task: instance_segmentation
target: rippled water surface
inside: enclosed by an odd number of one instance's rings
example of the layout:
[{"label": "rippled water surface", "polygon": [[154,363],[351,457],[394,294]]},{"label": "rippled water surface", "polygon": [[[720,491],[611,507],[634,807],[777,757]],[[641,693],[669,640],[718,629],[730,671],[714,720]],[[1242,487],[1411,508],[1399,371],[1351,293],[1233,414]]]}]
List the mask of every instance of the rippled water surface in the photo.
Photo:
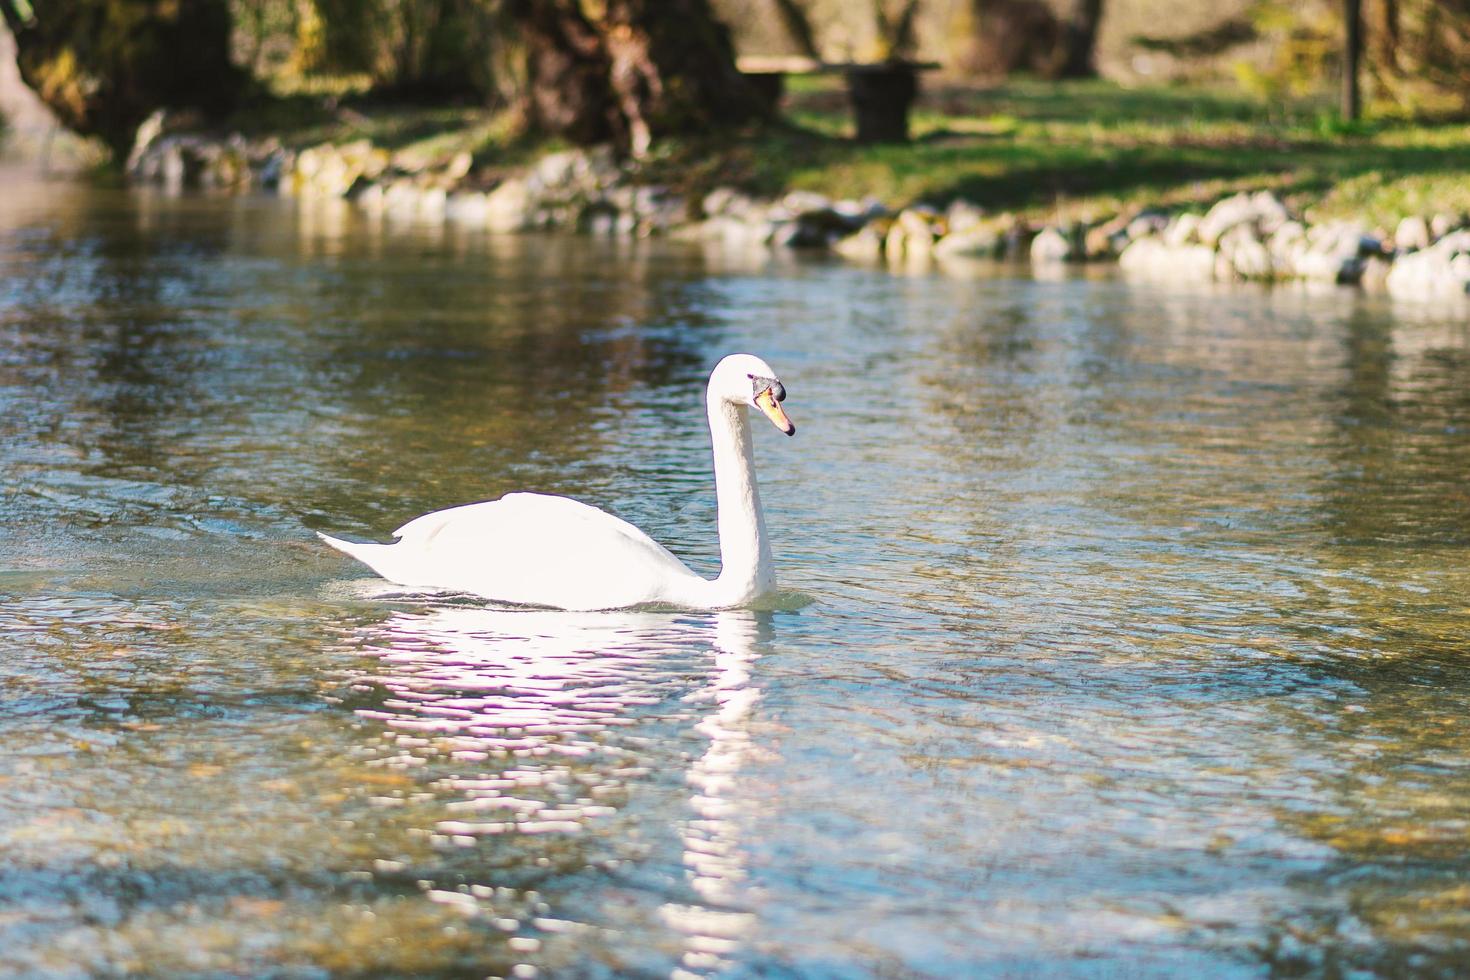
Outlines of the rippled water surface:
[{"label": "rippled water surface", "polygon": [[[0,974],[889,977],[1456,974],[1470,954],[1470,333],[1463,312],[1403,307],[1345,292],[1129,285],[1103,273],[1039,282],[1003,269],[953,275],[558,238],[500,238],[372,224],[345,211],[260,200],[173,200],[0,180]],[[718,562],[701,385],[719,355],[748,348],[782,371],[798,436],[756,431],[761,478],[783,584],[811,602],[782,612],[557,614],[398,594],[314,540],[312,529],[376,537],[421,512],[523,488],[572,494],[636,522],[706,573]]]}]

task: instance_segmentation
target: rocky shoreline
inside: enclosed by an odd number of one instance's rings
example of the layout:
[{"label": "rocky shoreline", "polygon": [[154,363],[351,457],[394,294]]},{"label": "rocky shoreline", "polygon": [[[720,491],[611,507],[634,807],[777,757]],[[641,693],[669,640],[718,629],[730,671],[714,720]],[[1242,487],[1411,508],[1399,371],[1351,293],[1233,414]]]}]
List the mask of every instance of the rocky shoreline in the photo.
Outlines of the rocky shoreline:
[{"label": "rocky shoreline", "polygon": [[1048,267],[1084,261],[1116,261],[1126,275],[1177,280],[1309,281],[1357,285],[1401,298],[1420,300],[1470,296],[1470,218],[1455,213],[1405,217],[1391,233],[1349,220],[1309,224],[1269,191],[1231,195],[1202,212],[1142,209],[1097,223],[1035,226],[1011,214],[990,215],[978,204],[961,200],[941,209],[919,204],[893,210],[875,199],[837,200],[799,190],[771,200],[756,199],[732,188],[719,188],[693,201],[664,187],[643,184],[605,148],[554,152],[519,172],[497,176],[476,169],[468,152],[439,161],[389,151],[364,140],[291,150],[277,140],[164,133],[157,118],[144,125],[126,169],[131,182],[172,189],[263,190],[300,198],[346,198],[369,214],[419,221],[439,221],[496,232],[564,229],[611,237],[661,236],[718,242],[731,247],[826,249],[855,261],[903,264],[1006,258]]}]

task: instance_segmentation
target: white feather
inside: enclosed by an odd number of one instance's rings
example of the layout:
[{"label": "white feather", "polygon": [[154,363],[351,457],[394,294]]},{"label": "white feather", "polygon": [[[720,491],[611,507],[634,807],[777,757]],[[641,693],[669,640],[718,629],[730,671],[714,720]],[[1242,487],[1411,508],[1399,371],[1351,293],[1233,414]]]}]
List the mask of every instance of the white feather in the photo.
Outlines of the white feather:
[{"label": "white feather", "polygon": [[[498,500],[459,506],[421,516],[397,529],[394,544],[356,544],[321,535],[326,542],[361,561],[388,580],[401,584],[477,594],[506,602],[582,610],[631,606],[663,601],[669,581],[685,577],[700,581],[682,562],[647,535],[624,520],[567,497],[514,492]],[[605,574],[611,568],[617,568],[616,577]]]},{"label": "white feather", "polygon": [[732,355],[721,361],[711,376],[706,400],[714,448],[722,559],[722,574],[714,581],[702,579],[652,538],[626,521],[568,497],[516,492],[496,500],[455,507],[418,517],[396,530],[393,544],[347,542],[318,532],[324,542],[364,563],[386,579],[402,585],[470,593],[505,602],[581,611],[658,604],[695,608],[725,608],[750,604],[775,590],[775,575],[755,480],[746,406],[752,402],[752,378],[775,378],[767,364],[749,355]]}]

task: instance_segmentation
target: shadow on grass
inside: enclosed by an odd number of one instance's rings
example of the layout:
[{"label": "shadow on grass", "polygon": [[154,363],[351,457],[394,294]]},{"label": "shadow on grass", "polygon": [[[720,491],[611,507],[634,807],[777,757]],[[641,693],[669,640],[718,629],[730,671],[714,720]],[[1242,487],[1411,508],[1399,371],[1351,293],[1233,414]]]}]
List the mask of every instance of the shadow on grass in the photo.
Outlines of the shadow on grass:
[{"label": "shadow on grass", "polygon": [[992,206],[1021,210],[1043,206],[1062,198],[1108,195],[1127,200],[1150,194],[1164,200],[1199,200],[1237,189],[1269,187],[1284,195],[1321,195],[1349,179],[1386,174],[1398,178],[1448,174],[1463,169],[1466,155],[1461,148],[1387,147],[1369,145],[1348,150],[1329,144],[1303,144],[1269,148],[1249,147],[1227,150],[1204,147],[1147,147],[1117,151],[1070,147],[1042,153],[1023,146],[969,151],[971,159],[983,156],[990,166],[974,168],[935,188],[927,198],[939,206],[961,197]]},{"label": "shadow on grass", "polygon": [[[1181,88],[1124,89],[1110,83],[1093,81],[1060,83],[1037,80],[1018,80],[990,88],[937,84],[926,86],[918,106],[957,116],[1005,115],[1025,120],[1096,124],[1112,127],[1144,123],[1211,123],[1234,122],[1263,123],[1271,116],[1267,106],[1242,94]],[[1289,111],[1309,117],[1321,107],[1304,103]]]},{"label": "shadow on grass", "polygon": [[[1234,190],[1269,188],[1286,195],[1324,195],[1346,181],[1389,182],[1463,172],[1467,155],[1462,140],[1389,144],[1366,135],[1331,136],[1309,128],[1267,124],[1260,107],[1241,97],[1172,90],[1125,91],[1098,83],[1058,86],[1024,83],[991,90],[957,91],[953,97],[981,115],[967,117],[949,105],[935,128],[911,143],[864,146],[833,134],[834,127],[822,124],[821,131],[788,126],[771,128],[756,138],[757,150],[737,172],[749,190],[772,193],[794,185],[819,186],[838,196],[876,193],[893,205],[919,200],[940,206],[963,197],[990,209],[1038,212],[1070,199],[1095,198],[1093,210],[1146,204],[1205,204]],[[970,126],[976,118],[1014,121],[978,131]]]},{"label": "shadow on grass", "polygon": [[383,149],[396,150],[431,138],[462,131],[488,120],[494,111],[474,105],[425,105],[419,102],[367,94],[338,98],[304,94],[282,95],[264,94],[250,101],[218,128],[255,137],[278,135],[290,146],[303,146],[325,141],[339,141],[366,137]]}]

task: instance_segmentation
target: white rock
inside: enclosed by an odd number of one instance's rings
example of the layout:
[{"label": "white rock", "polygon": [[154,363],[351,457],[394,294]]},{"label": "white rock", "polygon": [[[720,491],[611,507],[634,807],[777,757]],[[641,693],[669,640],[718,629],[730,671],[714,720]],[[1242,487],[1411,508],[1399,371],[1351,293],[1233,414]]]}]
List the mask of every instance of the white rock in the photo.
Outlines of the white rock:
[{"label": "white rock", "polygon": [[1057,228],[1048,226],[1038,233],[1031,243],[1029,252],[1032,263],[1042,265],[1062,263],[1071,259],[1076,255],[1072,241]]},{"label": "white rock", "polygon": [[701,203],[704,214],[709,217],[727,214],[744,214],[750,210],[753,202],[748,196],[730,187],[719,187],[705,195]]},{"label": "white rock", "polygon": [[1202,219],[1197,213],[1184,213],[1175,218],[1164,231],[1162,237],[1163,243],[1171,247],[1178,247],[1195,243],[1199,241],[1198,232]]},{"label": "white rock", "polygon": [[163,152],[160,171],[161,180],[165,188],[172,192],[177,192],[186,185],[188,177],[188,163],[185,156],[186,148],[175,142],[171,142],[163,148]]},{"label": "white rock", "polygon": [[1378,241],[1365,234],[1361,225],[1355,222],[1341,221],[1314,226],[1307,231],[1307,249],[1297,260],[1294,272],[1298,277],[1315,281],[1345,283],[1356,282],[1362,274],[1365,256],[1378,252]]},{"label": "white rock", "polygon": [[794,216],[812,212],[827,211],[832,210],[832,202],[830,198],[818,193],[807,191],[791,191],[781,199],[780,206],[789,214]]},{"label": "white rock", "polygon": [[381,214],[385,207],[385,190],[382,183],[373,183],[363,188],[353,199],[357,206],[372,214]]},{"label": "white rock", "polygon": [[403,217],[410,216],[417,210],[418,190],[410,179],[398,179],[389,182],[384,189],[382,203],[384,212]]},{"label": "white rock", "polygon": [[[583,226],[588,234],[595,237],[610,237],[615,233],[617,217],[617,212],[605,208],[594,211],[584,217]],[[699,226],[691,226],[692,229]]]},{"label": "white rock", "polygon": [[1171,245],[1161,238],[1151,236],[1137,240],[1124,249],[1119,259],[1120,268],[1127,273],[1144,278],[1165,279],[1180,281],[1208,281],[1214,277],[1216,258],[1214,250],[1208,246],[1183,244]]},{"label": "white rock", "polygon": [[1285,204],[1270,190],[1260,190],[1251,199],[1256,215],[1256,223],[1259,231],[1268,235],[1292,218]]},{"label": "white rock", "polygon": [[635,203],[636,213],[639,219],[638,232],[643,236],[666,233],[670,229],[686,223],[688,212],[687,200],[662,188],[649,188],[646,196],[640,192]]},{"label": "white rock", "polygon": [[787,248],[802,247],[808,244],[804,239],[800,222],[793,220],[779,220],[774,222],[769,244],[775,248]]},{"label": "white rock", "polygon": [[568,150],[549,154],[539,159],[532,169],[530,179],[537,185],[537,189],[552,192],[558,192],[570,189],[576,181],[578,157],[577,151]]},{"label": "white rock", "polygon": [[848,199],[840,200],[833,205],[833,211],[847,219],[856,227],[882,217],[886,217],[890,213],[885,205],[877,199],[872,197],[867,197],[860,201]]},{"label": "white rock", "polygon": [[454,156],[444,170],[444,178],[451,183],[460,181],[467,176],[473,165],[473,157],[468,151],[462,151]]},{"label": "white rock", "polygon": [[1396,227],[1393,237],[1395,248],[1400,251],[1413,251],[1427,248],[1430,243],[1430,230],[1428,222],[1420,215],[1411,215],[1402,219]]},{"label": "white rock", "polygon": [[839,240],[833,244],[833,250],[846,258],[862,261],[877,261],[882,255],[884,248],[884,239],[871,224],[853,234]]},{"label": "white rock", "polygon": [[496,232],[511,232],[525,230],[532,225],[536,202],[526,181],[520,178],[513,177],[505,180],[486,195],[485,225],[488,230]]},{"label": "white rock", "polygon": [[1442,212],[1433,216],[1430,222],[1431,239],[1436,241],[1448,235],[1452,232],[1464,226],[1465,220],[1463,216]]},{"label": "white rock", "polygon": [[477,227],[485,225],[488,212],[486,194],[479,192],[460,191],[449,196],[445,206],[445,215],[448,220],[456,224]]},{"label": "white rock", "polygon": [[429,187],[420,190],[415,203],[415,212],[417,217],[427,220],[444,220],[447,208],[447,191],[441,187]]},{"label": "white rock", "polygon": [[292,173],[294,178],[298,181],[309,181],[316,175],[327,148],[320,146],[306,147],[299,152],[296,158]]},{"label": "white rock", "polygon": [[[1100,225],[1087,228],[1083,236],[1083,257],[1090,258],[1116,257],[1132,239],[1126,231],[1130,222],[1120,216]],[[1151,229],[1144,233],[1153,233]]]},{"label": "white rock", "polygon": [[1239,224],[1229,230],[1220,240],[1216,270],[1218,278],[1239,278],[1249,280],[1268,280],[1275,277],[1277,271],[1271,253],[1250,224]]},{"label": "white rock", "polygon": [[1267,248],[1279,276],[1284,277],[1293,277],[1297,275],[1297,265],[1302,256],[1306,254],[1308,247],[1306,229],[1300,222],[1290,221],[1280,226],[1271,236],[1267,243]]},{"label": "white rock", "polygon": [[932,212],[910,207],[901,212],[888,229],[884,242],[883,252],[891,262],[903,259],[907,256],[922,257],[931,253],[935,236],[930,223]]},{"label": "white rock", "polygon": [[1397,298],[1416,300],[1431,300],[1465,296],[1470,290],[1470,231],[1451,232],[1424,250],[1397,257],[1384,280],[1389,294]]},{"label": "white rock", "polygon": [[698,231],[698,237],[706,241],[717,243],[729,250],[749,250],[766,244],[773,235],[773,223],[763,220],[748,220],[730,215],[716,215],[694,226]]},{"label": "white rock", "polygon": [[950,235],[969,230],[980,225],[986,215],[982,207],[963,199],[955,199],[945,211],[946,224]]},{"label": "white rock", "polygon": [[894,220],[883,239],[882,253],[891,261],[901,260],[905,253],[906,245],[906,230],[900,222]]},{"label": "white rock", "polygon": [[935,243],[934,252],[937,257],[994,257],[1003,249],[1004,241],[999,231],[991,226],[980,224],[957,231],[953,230]]},{"label": "white rock", "polygon": [[935,239],[933,220],[935,215],[930,209],[909,208],[900,213],[895,226],[902,227],[904,234],[904,254],[911,257],[926,256],[932,252]]},{"label": "white rock", "polygon": [[1199,224],[1198,233],[1199,240],[1208,245],[1215,245],[1227,231],[1239,224],[1249,223],[1265,234],[1270,234],[1291,218],[1285,206],[1275,195],[1268,191],[1260,191],[1253,195],[1242,192],[1217,202],[1206,214]]},{"label": "white rock", "polygon": [[1380,256],[1371,256],[1364,261],[1359,283],[1367,291],[1380,292],[1386,290],[1386,278],[1392,267],[1392,261]]},{"label": "white rock", "polygon": [[[1156,212],[1146,212],[1135,217],[1124,226],[1124,234],[1129,242],[1133,241],[1151,234],[1160,234],[1167,230],[1170,223],[1167,216]],[[1190,215],[1195,218],[1197,224],[1197,217]]]},{"label": "white rock", "polygon": [[126,171],[131,175],[135,174],[151,145],[163,133],[166,116],[164,110],[160,109],[153,112],[136,130],[134,142],[126,164]]},{"label": "white rock", "polygon": [[1197,234],[1200,241],[1211,246],[1215,245],[1228,230],[1236,225],[1252,220],[1254,216],[1254,208],[1249,194],[1240,193],[1221,200],[1211,207],[1199,224]]}]

